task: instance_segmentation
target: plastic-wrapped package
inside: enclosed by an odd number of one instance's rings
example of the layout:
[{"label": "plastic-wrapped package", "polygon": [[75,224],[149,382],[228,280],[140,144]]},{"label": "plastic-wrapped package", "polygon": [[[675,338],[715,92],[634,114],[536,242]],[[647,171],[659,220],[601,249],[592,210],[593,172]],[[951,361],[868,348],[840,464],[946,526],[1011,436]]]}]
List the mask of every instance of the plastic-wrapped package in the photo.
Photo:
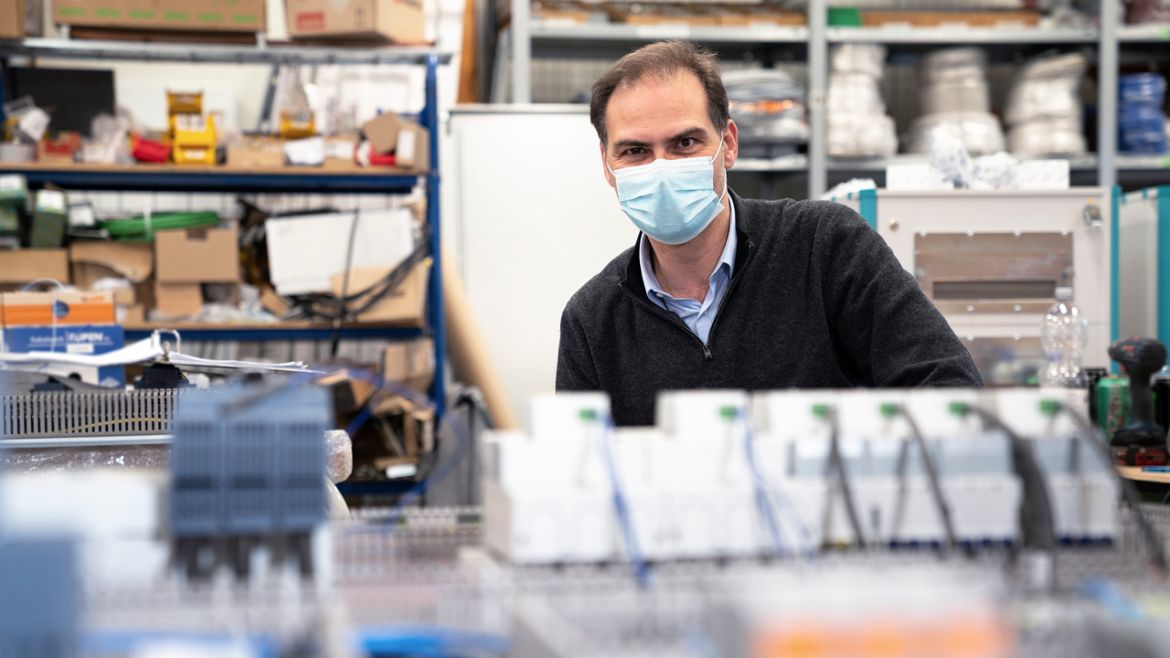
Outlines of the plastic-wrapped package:
[{"label": "plastic-wrapped package", "polygon": [[830,57],[831,69],[826,102],[827,108],[827,154],[832,157],[866,157],[887,156],[896,153],[898,142],[894,120],[887,115],[879,84],[884,72],[885,48],[869,44],[842,44],[834,47]]},{"label": "plastic-wrapped package", "polygon": [[886,108],[876,78],[864,73],[833,73],[829,82],[827,96],[828,113],[885,114]]},{"label": "plastic-wrapped package", "polygon": [[971,112],[943,113],[923,116],[916,119],[912,127],[907,151],[914,153],[930,153],[934,139],[945,136],[960,140],[969,153],[977,155],[994,153],[1005,149],[1005,141],[1002,129],[997,119],[989,113]]},{"label": "plastic-wrapped package", "polygon": [[1011,152],[1021,157],[1030,158],[1057,156],[1070,157],[1084,154],[1087,149],[1085,137],[1081,133],[1080,121],[1072,122],[1056,119],[1042,119],[1010,127],[1008,138]]},{"label": "plastic-wrapped package", "polygon": [[920,99],[924,114],[916,119],[911,129],[908,150],[917,153],[932,153],[934,138],[951,138],[959,140],[970,154],[996,153],[1004,148],[1003,132],[996,118],[990,114],[990,94],[986,76],[986,56],[982,48],[960,47],[935,50],[924,57],[920,69],[921,91]]},{"label": "plastic-wrapped package", "polygon": [[729,72],[722,77],[728,96],[731,115],[739,127],[741,141],[746,144],[807,143],[809,129],[807,121],[804,89],[790,74],[781,70],[747,70]]},{"label": "plastic-wrapped package", "polygon": [[863,74],[875,79],[881,79],[884,74],[884,65],[886,54],[885,47],[875,44],[846,43],[835,47],[831,54],[830,64],[832,73],[856,73]]},{"label": "plastic-wrapped package", "polygon": [[931,166],[942,175],[943,179],[952,182],[956,188],[969,188],[974,175],[974,165],[962,140],[954,135],[946,134],[939,134],[933,140],[931,144],[930,158]]},{"label": "plastic-wrapped package", "polygon": [[933,51],[924,56],[920,70],[924,86],[933,84],[950,83],[962,80],[973,80],[986,81],[986,54],[981,48],[959,47]]},{"label": "plastic-wrapped package", "polygon": [[1160,75],[1153,73],[1123,75],[1120,80],[1120,102],[1118,110],[1120,151],[1124,153],[1158,155],[1170,152],[1166,130],[1166,117],[1161,113],[1166,91],[1166,80]]},{"label": "plastic-wrapped package", "polygon": [[327,475],[330,481],[334,483],[341,482],[349,478],[353,469],[353,451],[351,438],[345,430],[331,430],[326,432],[327,458]]},{"label": "plastic-wrapped package", "polygon": [[1086,68],[1086,58],[1078,53],[1057,56],[1044,56],[1034,59],[1025,65],[1017,77],[1009,94],[1005,115],[1009,129],[1009,142],[1013,153],[1027,157],[1060,156],[1074,156],[1084,154],[1087,148],[1082,129],[1082,113],[1078,90]]},{"label": "plastic-wrapped package", "polygon": [[828,115],[827,128],[828,136],[827,153],[833,157],[882,157],[897,153],[898,143],[894,121],[890,116],[882,114],[833,113]]},{"label": "plastic-wrapped package", "polygon": [[991,106],[988,84],[982,79],[967,77],[942,81],[922,87],[921,105],[924,114],[930,114],[952,112],[990,112]]},{"label": "plastic-wrapped package", "polygon": [[1001,152],[994,154],[977,158],[973,162],[971,188],[976,189],[1004,190],[1017,188],[1017,173],[1018,163],[1016,159],[1007,153]]}]

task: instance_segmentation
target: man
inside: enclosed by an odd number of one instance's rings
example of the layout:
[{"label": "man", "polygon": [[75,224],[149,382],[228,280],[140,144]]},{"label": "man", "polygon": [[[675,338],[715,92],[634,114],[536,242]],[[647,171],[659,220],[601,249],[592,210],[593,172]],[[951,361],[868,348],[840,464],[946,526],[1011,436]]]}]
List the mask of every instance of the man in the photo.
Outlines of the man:
[{"label": "man", "polygon": [[750,389],[948,386],[981,386],[981,379],[966,349],[880,237],[852,210],[832,202],[743,200],[727,187],[727,171],[735,164],[739,143],[714,55],[684,41],[654,43],[623,57],[593,85],[590,118],[599,136],[602,169],[624,212],[641,231],[637,244],[617,257],[573,296],[562,314],[557,390],[603,390],[610,395],[614,421],[621,425],[653,425],[656,394],[663,390],[699,388]]}]

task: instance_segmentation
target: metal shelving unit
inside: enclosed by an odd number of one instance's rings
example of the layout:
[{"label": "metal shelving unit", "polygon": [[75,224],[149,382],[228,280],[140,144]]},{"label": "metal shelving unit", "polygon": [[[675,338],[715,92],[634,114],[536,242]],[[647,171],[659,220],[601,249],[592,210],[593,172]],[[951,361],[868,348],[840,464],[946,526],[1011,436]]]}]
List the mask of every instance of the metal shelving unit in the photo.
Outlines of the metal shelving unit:
[{"label": "metal shelving unit", "polygon": [[1070,169],[1085,178],[1095,172],[1095,185],[1116,186],[1119,176],[1131,181],[1170,180],[1170,159],[1163,157],[1137,157],[1117,154],[1117,89],[1120,47],[1124,44],[1144,45],[1170,43],[1170,25],[1118,25],[1117,0],[1105,0],[1099,27],[1090,29],[1009,27],[985,28],[950,26],[936,28],[886,27],[827,27],[827,0],[808,0],[807,27],[780,28],[702,27],[674,24],[639,26],[597,23],[570,25],[562,21],[550,22],[530,19],[530,0],[511,0],[512,101],[519,103],[531,103],[531,64],[534,50],[563,56],[570,46],[589,45],[625,49],[660,39],[685,38],[723,49],[741,50],[807,43],[810,136],[805,167],[744,162],[735,171],[794,175],[807,173],[809,197],[819,196],[828,186],[829,173],[882,171],[891,159],[844,160],[827,158],[824,109],[828,78],[828,45],[836,43],[881,43],[895,48],[914,49],[921,46],[968,45],[1032,49],[1055,46],[1090,47],[1096,51],[1098,76],[1097,154],[1073,161]]},{"label": "metal shelving unit", "polygon": [[[204,63],[279,64],[405,64],[425,66],[425,105],[417,119],[429,130],[430,169],[422,174],[277,170],[242,171],[209,167],[190,168],[153,166],[39,165],[2,164],[0,172],[24,174],[31,188],[51,183],[72,190],[139,190],[166,191],[406,194],[421,184],[426,191],[431,269],[429,277],[425,328],[396,328],[381,326],[352,326],[341,330],[342,337],[402,340],[428,335],[434,337],[436,370],[431,396],[441,416],[446,398],[444,368],[446,352],[441,273],[440,187],[438,137],[440,130],[437,85],[437,67],[450,61],[451,53],[421,48],[395,48],[351,49],[306,47],[265,44],[247,46],[28,39],[23,41],[0,41],[0,71],[5,71],[12,57],[34,60],[38,57]],[[333,328],[317,325],[225,327],[198,327],[183,330],[184,336],[194,340],[320,340],[330,338]],[[131,339],[147,334],[151,329],[139,326],[126,332]],[[0,75],[0,106],[5,98],[4,75]]]}]

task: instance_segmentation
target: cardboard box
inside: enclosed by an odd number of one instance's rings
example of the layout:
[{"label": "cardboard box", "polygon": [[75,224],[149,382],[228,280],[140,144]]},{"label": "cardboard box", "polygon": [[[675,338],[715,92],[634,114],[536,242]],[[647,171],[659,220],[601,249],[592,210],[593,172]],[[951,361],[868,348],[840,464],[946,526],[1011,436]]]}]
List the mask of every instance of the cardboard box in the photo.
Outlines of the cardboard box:
[{"label": "cardboard box", "polygon": [[0,3],[0,39],[19,39],[25,37],[25,11],[24,0],[6,0]]},{"label": "cardboard box", "polygon": [[16,292],[0,295],[0,303],[3,307],[3,325],[7,328],[27,326],[65,326],[115,324],[114,296],[109,291],[89,292],[51,291],[46,292]]},{"label": "cardboard box", "polygon": [[203,307],[201,283],[170,283],[156,282],[154,289],[154,308],[161,314],[172,317],[184,317],[198,314]]},{"label": "cardboard box", "polygon": [[[31,352],[38,351],[94,355],[107,353],[122,348],[124,344],[123,328],[116,324],[97,324],[91,325],[8,327],[3,330],[5,350],[16,352]],[[37,364],[37,371],[62,377],[75,378],[90,384],[116,387],[125,386],[124,370],[121,366],[100,367],[71,364]]]},{"label": "cardboard box", "polygon": [[155,258],[156,278],[161,283],[207,283],[218,282],[231,283],[239,281],[239,252],[237,228],[194,229],[161,231],[155,235]]},{"label": "cardboard box", "polygon": [[388,112],[379,115],[362,125],[362,130],[374,151],[378,153],[394,152],[397,166],[406,169],[424,172],[429,168],[429,131],[416,122]]},{"label": "cardboard box", "polygon": [[386,39],[403,44],[426,44],[426,17],[422,0],[286,0],[287,31],[291,37],[369,37]]},{"label": "cardboard box", "polygon": [[283,143],[278,140],[262,138],[246,138],[245,140],[227,147],[226,158],[227,167],[250,169],[257,168],[279,168],[284,166],[284,158]]},{"label": "cardboard box", "polygon": [[53,15],[55,23],[91,27],[176,30],[210,32],[257,32],[266,30],[266,0],[53,0]]},{"label": "cardboard box", "polygon": [[154,250],[151,244],[102,241],[75,241],[70,245],[69,256],[72,279],[77,288],[88,289],[97,281],[104,278],[124,278],[136,284],[147,283],[154,269]]},{"label": "cardboard box", "polygon": [[[356,316],[358,322],[395,324],[404,326],[421,327],[426,325],[426,304],[428,279],[431,263],[429,258],[414,267],[397,288],[390,291],[366,311]],[[351,291],[361,291],[373,286],[385,277],[391,270],[384,268],[365,268],[351,271],[349,285]],[[341,290],[344,284],[344,273],[331,277],[331,284],[334,295],[341,296]],[[350,307],[359,307],[369,300],[368,296],[356,300]]]},{"label": "cardboard box", "polygon": [[434,339],[422,338],[416,340],[393,343],[384,348],[382,363],[382,373],[385,380],[399,383],[420,392],[427,393],[433,381],[435,372]]},{"label": "cardboard box", "polygon": [[25,284],[38,279],[50,279],[65,283],[69,283],[68,252],[63,249],[24,249],[20,250],[0,251],[0,284]]},{"label": "cardboard box", "polygon": [[118,323],[126,327],[141,326],[146,323],[145,306],[141,304],[131,304],[133,305],[121,306],[116,307],[116,315]]}]

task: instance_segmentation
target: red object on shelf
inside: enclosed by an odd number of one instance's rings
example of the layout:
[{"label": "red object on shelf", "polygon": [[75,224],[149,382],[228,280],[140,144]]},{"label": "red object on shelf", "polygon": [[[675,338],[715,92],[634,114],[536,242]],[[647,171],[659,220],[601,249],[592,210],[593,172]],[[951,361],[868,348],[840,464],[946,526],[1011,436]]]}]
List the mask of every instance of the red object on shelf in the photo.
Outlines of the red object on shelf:
[{"label": "red object on shelf", "polygon": [[375,153],[371,150],[369,157],[370,166],[388,166],[392,167],[396,165],[396,157],[394,153],[382,154]]},{"label": "red object on shelf", "polygon": [[169,160],[171,149],[169,145],[135,136],[133,139],[133,145],[132,154],[137,161],[149,163],[165,163]]}]

